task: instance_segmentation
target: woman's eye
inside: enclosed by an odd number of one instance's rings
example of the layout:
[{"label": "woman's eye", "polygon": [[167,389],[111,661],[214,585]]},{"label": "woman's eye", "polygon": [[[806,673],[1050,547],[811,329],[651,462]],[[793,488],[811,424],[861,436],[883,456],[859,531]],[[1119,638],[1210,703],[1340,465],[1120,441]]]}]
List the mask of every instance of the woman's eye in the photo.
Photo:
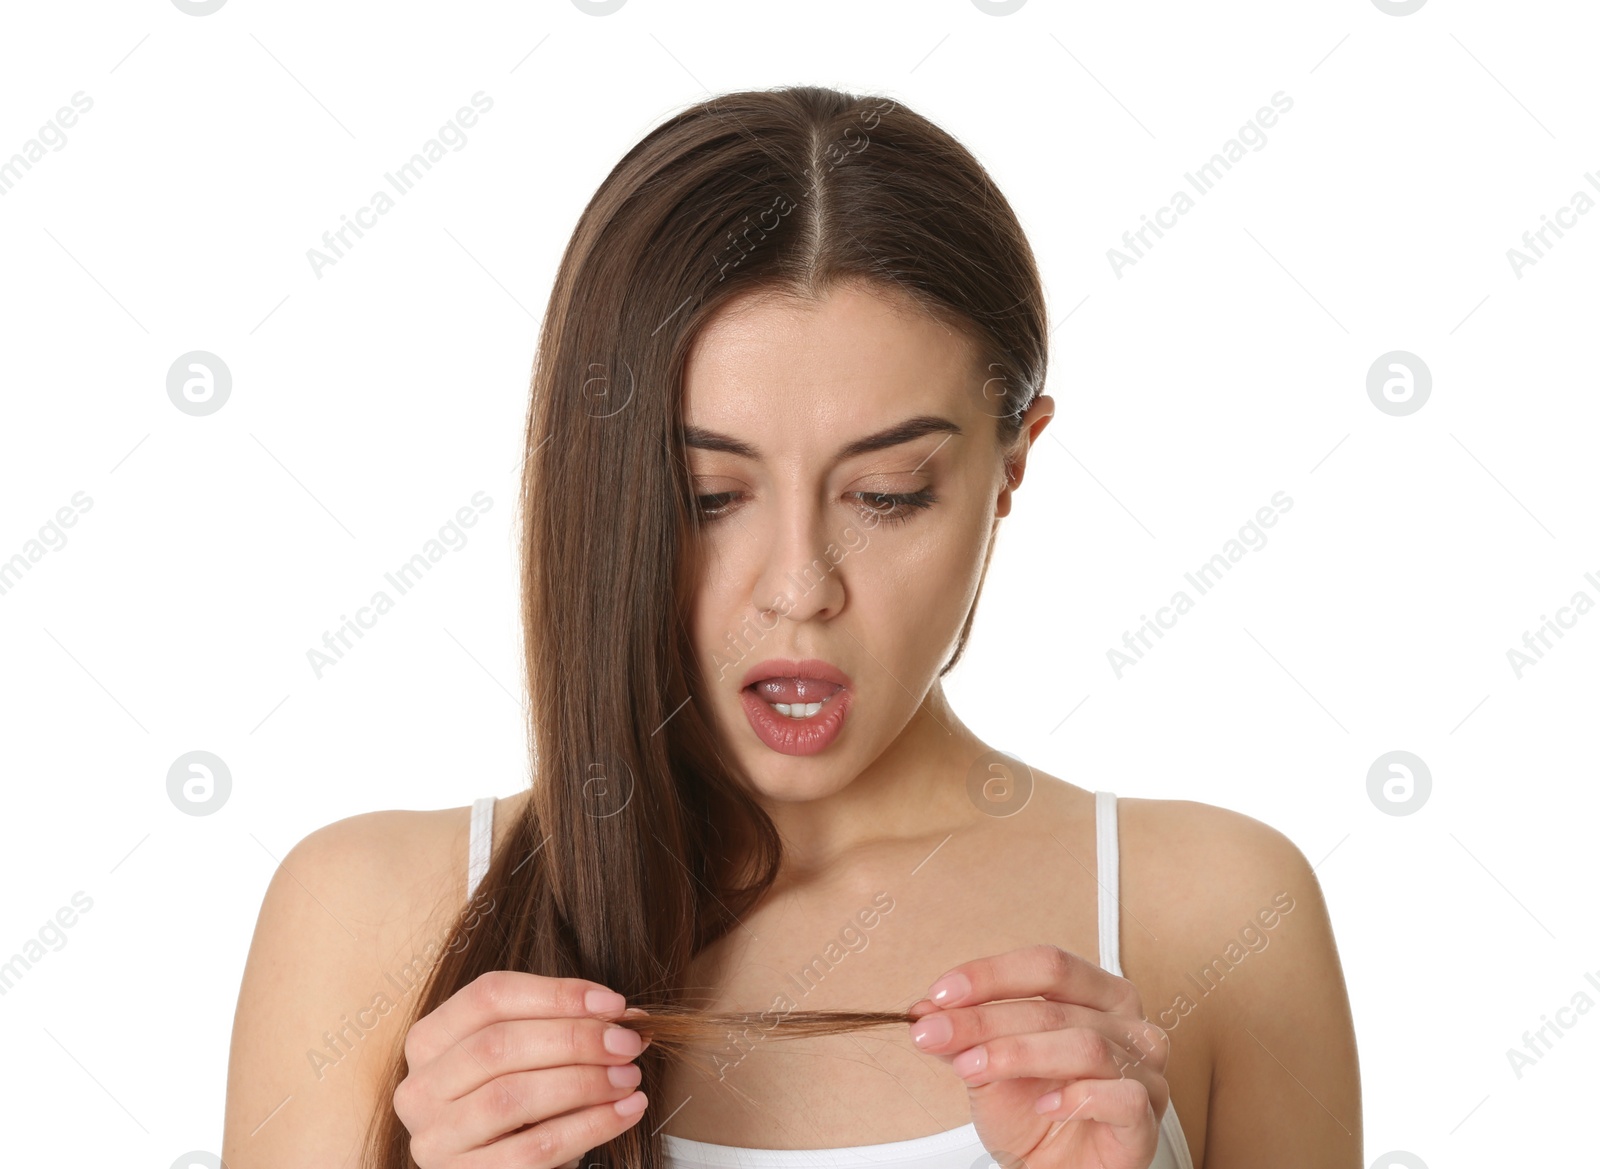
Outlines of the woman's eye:
[{"label": "woman's eye", "polygon": [[726,492],[714,494],[697,496],[696,502],[702,519],[709,521],[720,517],[724,512],[727,504],[737,496],[738,492]]},{"label": "woman's eye", "polygon": [[[931,488],[924,488],[917,491],[904,493],[858,492],[852,493],[859,502],[862,511],[878,523],[891,525],[905,523],[915,512],[929,508],[938,500]],[[729,514],[729,505],[742,493],[735,491],[696,496],[696,505],[703,522],[710,522]]]},{"label": "woman's eye", "polygon": [[936,497],[930,488],[924,488],[917,491],[908,493],[888,493],[860,492],[854,493],[862,502],[866,511],[876,517],[876,522],[884,524],[901,524],[910,519],[915,512],[929,508],[935,503]]}]

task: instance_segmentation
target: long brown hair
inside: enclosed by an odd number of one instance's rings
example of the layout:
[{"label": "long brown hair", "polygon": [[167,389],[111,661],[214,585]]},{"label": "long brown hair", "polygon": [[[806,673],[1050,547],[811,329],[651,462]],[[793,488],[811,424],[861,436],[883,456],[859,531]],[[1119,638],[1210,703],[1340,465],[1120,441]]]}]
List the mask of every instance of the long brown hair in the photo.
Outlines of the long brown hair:
[{"label": "long brown hair", "polygon": [[[417,995],[409,1023],[426,1015],[479,975],[497,968],[596,980],[661,1018],[656,1041],[638,1058],[650,1114],[584,1159],[609,1169],[661,1169],[659,1126],[673,1105],[657,1097],[668,1061],[696,1036],[721,1038],[726,1017],[695,1014],[685,976],[690,960],[759,902],[779,874],[780,836],[721,756],[710,722],[691,698],[705,691],[688,634],[698,516],[684,452],[680,411],[684,360],[699,327],[730,298],[755,290],[813,298],[848,280],[896,292],[969,339],[984,381],[974,386],[1007,449],[1044,381],[1048,325],[1038,268],[1015,214],[981,164],[949,134],[894,100],[805,86],[719,95],[675,114],[643,137],[611,170],[583,211],[562,257],[540,331],[532,378],[521,494],[522,586],[533,795],[480,883],[480,910],[462,909],[457,935]],[[416,1169],[391,1096],[407,1071],[398,1045],[369,1135],[368,1169]],[[772,1025],[772,1034],[817,1034],[910,1018],[871,1012],[797,1013]],[[977,598],[941,675],[961,657]]]}]

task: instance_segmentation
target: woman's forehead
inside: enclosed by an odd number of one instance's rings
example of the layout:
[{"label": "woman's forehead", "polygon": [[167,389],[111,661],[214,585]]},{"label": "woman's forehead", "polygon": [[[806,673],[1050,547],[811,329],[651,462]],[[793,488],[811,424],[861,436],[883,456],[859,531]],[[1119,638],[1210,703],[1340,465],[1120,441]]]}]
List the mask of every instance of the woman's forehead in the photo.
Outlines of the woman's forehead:
[{"label": "woman's forehead", "polygon": [[834,435],[868,430],[919,412],[949,414],[960,410],[970,397],[975,369],[971,346],[965,337],[930,317],[872,293],[846,287],[813,302],[778,296],[744,298],[709,321],[696,340],[685,367],[684,423],[723,430],[736,427],[766,434],[795,424]]}]

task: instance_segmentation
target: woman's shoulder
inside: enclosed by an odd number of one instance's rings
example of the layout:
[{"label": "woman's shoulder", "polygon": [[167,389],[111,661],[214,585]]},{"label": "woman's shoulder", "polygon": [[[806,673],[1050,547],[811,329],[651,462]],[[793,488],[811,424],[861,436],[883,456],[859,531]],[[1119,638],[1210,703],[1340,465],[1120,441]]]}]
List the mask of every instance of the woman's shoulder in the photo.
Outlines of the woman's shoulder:
[{"label": "woman's shoulder", "polygon": [[[1145,972],[1140,984],[1147,1017],[1168,1031],[1175,1046],[1195,1041],[1207,1066],[1228,1071],[1211,1079],[1205,1118],[1183,1116],[1186,1134],[1206,1149],[1233,1152],[1262,1147],[1288,1148],[1311,1133],[1326,1134],[1326,1149],[1360,1148],[1360,1089],[1352,1010],[1329,910],[1315,867],[1283,832],[1248,815],[1194,801],[1128,799],[1120,833],[1124,853],[1122,894],[1129,921],[1122,929],[1126,968]],[[1215,1127],[1221,1144],[1214,1144],[1204,1129]]]},{"label": "woman's shoulder", "polygon": [[[317,1151],[361,1139],[367,1117],[363,1114],[392,1053],[399,1049],[418,979],[465,903],[470,806],[433,810],[387,809],[351,815],[311,830],[282,857],[264,892],[241,982],[230,1050],[223,1158],[229,1161],[249,1144],[252,1158],[267,1164],[317,1160]],[[338,1092],[319,1090],[328,1080],[344,1084]],[[497,815],[496,836],[502,838],[506,816]]]},{"label": "woman's shoulder", "polygon": [[[1294,936],[1299,961],[1328,965],[1333,958],[1331,929],[1317,876],[1299,847],[1283,832],[1259,819],[1225,807],[1186,799],[1119,797],[1115,800],[1117,857],[1114,889],[1122,969],[1150,997],[1169,1002],[1193,986],[1195,972],[1214,964],[1218,955],[1237,957],[1276,938]],[[1043,785],[1043,811],[1058,844],[1071,844],[1080,869],[1095,863],[1077,847],[1093,848],[1100,811],[1094,791],[1062,781]],[[1267,972],[1259,962],[1246,978],[1241,961],[1232,962],[1242,972],[1236,983],[1258,982]],[[1221,1010],[1207,1010],[1210,1020],[1220,1022]]]},{"label": "woman's shoulder", "polygon": [[1313,868],[1299,847],[1279,829],[1244,813],[1193,800],[1119,798],[1120,897],[1129,915],[1148,923],[1151,929],[1142,931],[1136,919],[1121,930],[1130,951],[1159,952],[1168,964],[1188,969],[1240,935],[1255,930],[1273,930],[1302,903],[1314,902],[1311,918],[1322,912],[1322,897]]},{"label": "woman's shoulder", "polygon": [[[1326,904],[1312,864],[1283,832],[1249,815],[1194,800],[1118,799],[1122,966],[1139,987],[1146,1017],[1168,1031],[1175,1055],[1170,1074],[1181,1077],[1185,1101],[1204,1100],[1206,1108],[1179,1110],[1192,1149],[1210,1148],[1206,1131],[1214,1123],[1230,1132],[1242,1099],[1261,1109],[1281,1086],[1270,1082],[1283,1068],[1262,1055],[1262,1048],[1306,1078],[1305,1062],[1354,1049],[1350,1010]],[[1232,1098],[1218,1103],[1215,1069],[1233,1068]],[[1328,1099],[1349,1100],[1348,1085],[1328,1081]]]},{"label": "woman's shoulder", "polygon": [[1258,819],[1228,808],[1192,800],[1174,799],[1118,798],[1119,836],[1127,848],[1137,849],[1148,863],[1145,871],[1191,866],[1204,860],[1209,874],[1218,881],[1247,881],[1265,874],[1287,877],[1297,872],[1306,861],[1300,850],[1283,832]]},{"label": "woman's shoulder", "polygon": [[[292,857],[301,867],[329,877],[361,893],[380,897],[397,894],[409,905],[422,905],[429,899],[417,895],[432,891],[445,899],[451,916],[465,898],[472,809],[470,805],[434,810],[387,809],[354,814],[313,830],[293,847],[280,869],[287,869]],[[512,796],[495,798],[491,821],[494,846],[499,849],[531,793],[524,791]]]},{"label": "woman's shoulder", "polygon": [[1320,1011],[1335,1016],[1348,1013],[1342,973],[1326,900],[1314,868],[1299,847],[1281,831],[1244,813],[1191,800],[1120,799],[1121,897],[1128,919],[1121,929],[1126,966],[1152,973],[1151,984],[1162,988],[1158,1001],[1145,1003],[1151,1018],[1164,1026],[1193,1014],[1201,1029],[1217,1037],[1219,1050],[1245,1033],[1240,1024],[1247,1022],[1260,1034],[1272,1012]]},{"label": "woman's shoulder", "polygon": [[[262,914],[321,917],[337,929],[337,922],[345,915],[366,922],[372,938],[377,920],[418,927],[437,914],[452,914],[464,899],[471,806],[440,809],[387,809],[356,813],[311,830],[293,846],[280,863],[263,898]],[[409,921],[395,922],[396,911]]]},{"label": "woman's shoulder", "polygon": [[[1211,896],[1221,902],[1264,881],[1305,880],[1311,869],[1300,849],[1285,834],[1265,822],[1229,808],[1187,799],[1160,799],[1118,796],[1115,800],[1119,884],[1124,896],[1130,892],[1152,903],[1174,903],[1190,913],[1197,907],[1196,896]],[[1098,812],[1095,790],[1046,776],[1038,791],[1048,797],[1044,805],[1046,818],[1067,836],[1093,836]],[[1204,886],[1176,897],[1170,895],[1198,877]]]}]

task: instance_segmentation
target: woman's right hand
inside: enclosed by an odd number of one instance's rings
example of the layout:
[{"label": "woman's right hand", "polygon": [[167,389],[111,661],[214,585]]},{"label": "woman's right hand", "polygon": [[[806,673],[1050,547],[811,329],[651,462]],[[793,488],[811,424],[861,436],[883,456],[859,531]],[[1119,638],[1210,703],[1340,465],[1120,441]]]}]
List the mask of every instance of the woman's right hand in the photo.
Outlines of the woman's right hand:
[{"label": "woman's right hand", "polygon": [[623,998],[597,982],[502,970],[480,975],[410,1027],[404,1044],[408,1073],[393,1095],[395,1113],[411,1135],[410,1152],[419,1167],[553,1169],[571,1163],[636,1123],[649,1101],[636,1089],[642,1073],[632,1061],[649,1043],[634,1031],[611,1022],[625,1015]]}]

